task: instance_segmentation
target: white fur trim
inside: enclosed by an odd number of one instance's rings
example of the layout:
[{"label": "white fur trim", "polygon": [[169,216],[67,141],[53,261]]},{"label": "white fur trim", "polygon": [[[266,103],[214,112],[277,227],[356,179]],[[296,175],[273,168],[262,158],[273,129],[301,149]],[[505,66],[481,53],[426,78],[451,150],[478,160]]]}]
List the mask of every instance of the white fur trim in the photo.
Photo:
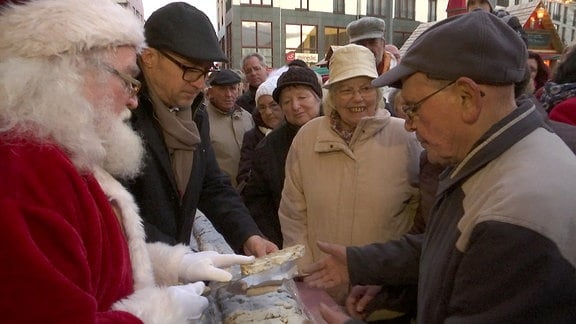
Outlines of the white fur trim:
[{"label": "white fur trim", "polygon": [[173,301],[167,288],[146,288],[137,291],[128,297],[115,303],[112,307],[113,310],[117,310],[129,312],[137,317],[147,324],[177,324],[188,323],[186,317],[186,313],[182,308],[179,303]]},{"label": "white fur trim", "polygon": [[173,285],[178,284],[178,276],[181,265],[182,258],[186,253],[191,251],[189,247],[181,244],[174,246],[169,246],[163,243],[148,243],[148,250],[152,262],[155,279],[158,285]]},{"label": "white fur trim", "polygon": [[49,56],[63,54],[75,54],[95,48],[105,48],[126,45],[142,48],[145,43],[143,32],[143,24],[133,13],[110,0],[44,0],[40,1],[29,1],[25,4],[8,6],[1,12],[0,27],[0,60],[4,60],[9,57],[28,57]]},{"label": "white fur trim", "polygon": [[144,228],[139,214],[139,210],[132,196],[121,184],[105,171],[99,167],[95,167],[94,174],[100,185],[107,196],[117,204],[121,211],[120,215],[129,246],[131,263],[133,268],[134,286],[134,290],[155,286],[153,270],[151,262],[146,245]]}]

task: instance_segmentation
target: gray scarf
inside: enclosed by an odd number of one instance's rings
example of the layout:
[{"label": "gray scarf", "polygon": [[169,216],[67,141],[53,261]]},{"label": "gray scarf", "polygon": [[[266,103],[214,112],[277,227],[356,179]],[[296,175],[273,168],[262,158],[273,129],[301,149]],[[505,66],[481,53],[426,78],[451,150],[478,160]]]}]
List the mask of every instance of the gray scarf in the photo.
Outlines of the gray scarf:
[{"label": "gray scarf", "polygon": [[193,120],[191,107],[171,111],[151,90],[150,95],[152,100],[154,109],[154,115],[161,126],[166,144],[172,164],[172,168],[178,189],[181,197],[184,195],[190,176],[193,164],[193,155],[201,140],[197,126]]}]

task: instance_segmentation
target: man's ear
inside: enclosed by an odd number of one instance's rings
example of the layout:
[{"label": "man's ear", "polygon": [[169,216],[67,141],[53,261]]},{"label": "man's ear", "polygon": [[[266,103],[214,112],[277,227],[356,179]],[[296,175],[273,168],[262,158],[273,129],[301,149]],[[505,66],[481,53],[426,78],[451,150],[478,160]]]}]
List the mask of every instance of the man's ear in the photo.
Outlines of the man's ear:
[{"label": "man's ear", "polygon": [[482,110],[482,106],[483,104],[482,99],[484,94],[477,83],[471,79],[466,77],[461,77],[455,82],[459,92],[461,107],[461,111],[460,111],[462,120],[466,123],[471,124],[475,123],[478,119]]},{"label": "man's ear", "polygon": [[145,67],[149,68],[153,66],[158,58],[158,53],[156,50],[149,48],[143,48],[142,51],[140,55],[141,62]]}]

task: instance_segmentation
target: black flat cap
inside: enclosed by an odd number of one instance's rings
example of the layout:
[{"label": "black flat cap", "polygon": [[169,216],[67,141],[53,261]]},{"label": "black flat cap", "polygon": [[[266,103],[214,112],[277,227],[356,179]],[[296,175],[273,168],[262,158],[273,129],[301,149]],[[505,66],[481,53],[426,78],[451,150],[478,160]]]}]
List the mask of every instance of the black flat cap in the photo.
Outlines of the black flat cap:
[{"label": "black flat cap", "polygon": [[153,12],[147,20],[144,25],[146,41],[149,47],[168,50],[180,55],[185,58],[193,60],[216,62],[228,62],[228,59],[221,49],[219,45],[215,31],[208,17],[201,11],[187,3],[181,2],[173,2]]},{"label": "black flat cap", "polygon": [[227,69],[221,71],[215,72],[212,73],[208,81],[209,86],[222,85],[230,85],[237,84],[241,82],[241,77],[235,72],[231,70]]}]

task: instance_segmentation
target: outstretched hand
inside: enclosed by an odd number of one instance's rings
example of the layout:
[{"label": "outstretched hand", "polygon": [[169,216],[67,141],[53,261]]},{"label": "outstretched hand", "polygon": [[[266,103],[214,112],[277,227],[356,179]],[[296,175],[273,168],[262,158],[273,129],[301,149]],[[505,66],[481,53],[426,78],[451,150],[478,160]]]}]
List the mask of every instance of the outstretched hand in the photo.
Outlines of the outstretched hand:
[{"label": "outstretched hand", "polygon": [[363,319],[369,314],[365,312],[367,306],[375,297],[382,289],[382,286],[362,286],[358,285],[353,287],[345,301],[346,309],[351,316],[358,319]]},{"label": "outstretched hand", "polygon": [[317,262],[302,268],[302,273],[307,274],[303,281],[313,288],[329,289],[340,285],[349,283],[349,276],[347,262],[346,247],[342,245],[321,242],[317,242],[319,249],[328,255]]},{"label": "outstretched hand", "polygon": [[232,273],[220,268],[224,268],[239,264],[244,264],[253,262],[254,258],[253,256],[245,256],[233,254],[223,254],[213,251],[203,251],[201,252],[194,252],[186,253],[182,258],[180,266],[179,277],[183,281],[187,282],[204,281],[202,280],[225,282],[230,281],[232,277]]},{"label": "outstretched hand", "polygon": [[272,242],[267,240],[262,237],[257,235],[254,235],[249,237],[243,245],[243,250],[246,255],[253,255],[257,257],[261,257],[273,252],[278,251],[278,247]]}]

